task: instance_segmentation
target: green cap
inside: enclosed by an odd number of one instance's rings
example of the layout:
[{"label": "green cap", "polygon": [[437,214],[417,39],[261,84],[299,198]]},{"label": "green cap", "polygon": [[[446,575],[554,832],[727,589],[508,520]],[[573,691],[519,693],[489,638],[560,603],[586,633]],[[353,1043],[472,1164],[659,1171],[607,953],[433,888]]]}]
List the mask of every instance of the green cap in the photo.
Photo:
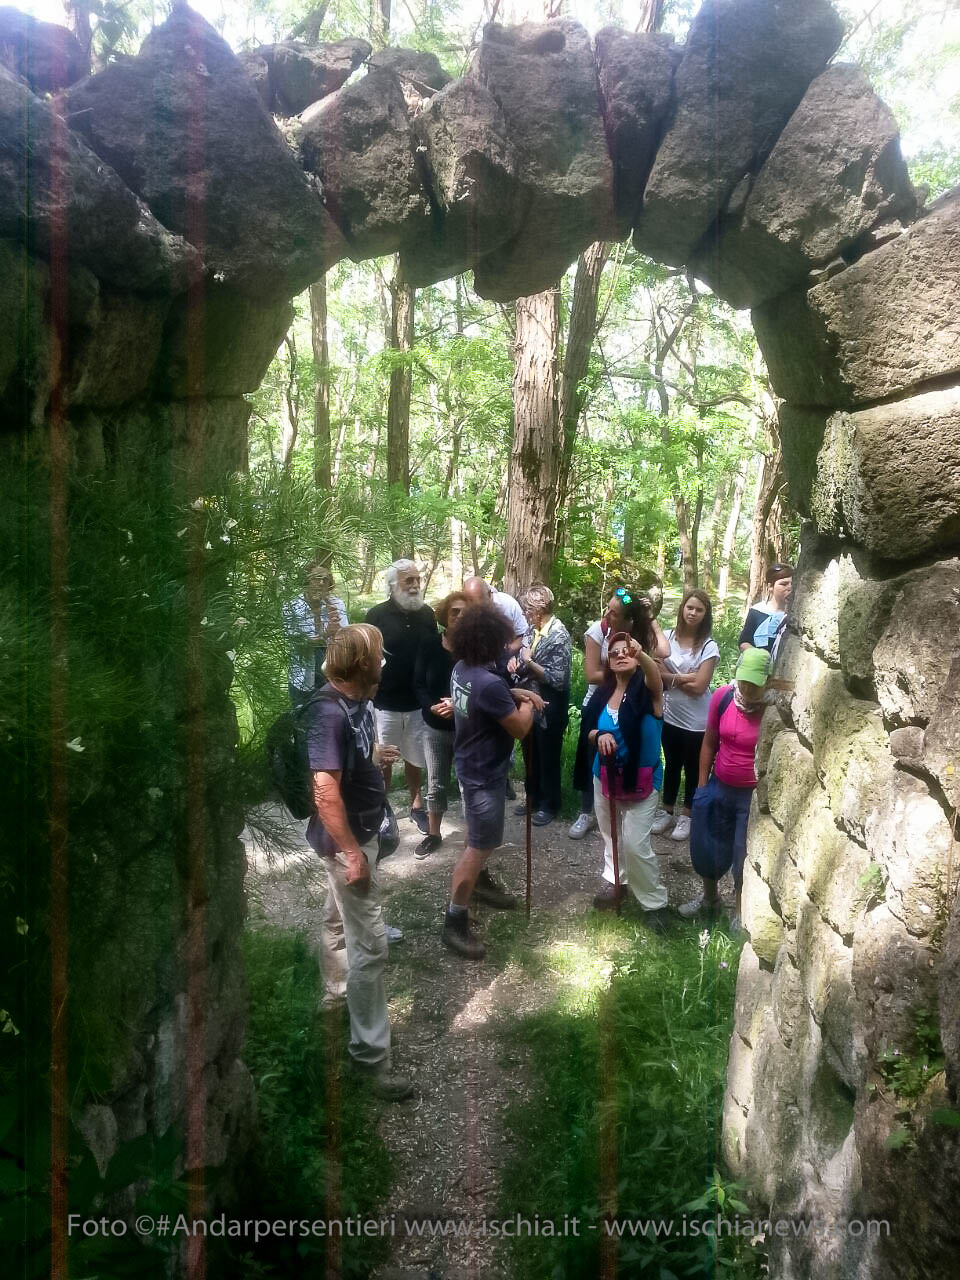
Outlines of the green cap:
[{"label": "green cap", "polygon": [[769,673],[770,657],[768,650],[756,648],[747,648],[741,655],[735,671],[735,679],[745,681],[760,686],[765,684]]}]

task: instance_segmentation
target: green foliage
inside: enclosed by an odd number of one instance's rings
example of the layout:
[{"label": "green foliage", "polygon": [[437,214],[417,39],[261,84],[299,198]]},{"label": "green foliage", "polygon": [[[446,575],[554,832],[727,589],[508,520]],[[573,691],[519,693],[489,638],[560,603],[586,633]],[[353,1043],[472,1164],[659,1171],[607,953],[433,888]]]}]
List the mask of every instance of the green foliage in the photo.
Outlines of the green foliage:
[{"label": "green foliage", "polygon": [[[530,1064],[530,1094],[508,1112],[511,1156],[505,1171],[500,1205],[504,1216],[563,1222],[564,1214],[580,1218],[580,1234],[511,1240],[514,1269],[526,1278],[600,1275],[601,1223],[608,1211],[620,1219],[674,1221],[673,1238],[654,1232],[618,1240],[616,1274],[761,1276],[764,1250],[752,1246],[748,1235],[695,1235],[691,1223],[749,1213],[738,1184],[726,1182],[717,1169],[720,1112],[733,1011],[738,945],[719,930],[700,934],[685,925],[658,939],[629,922],[592,918],[585,920],[582,935],[548,957],[551,969],[567,977],[567,998],[511,1027],[504,1053],[524,1052]],[[609,967],[609,985],[601,980]]]},{"label": "green foliage", "polygon": [[935,1014],[926,1009],[915,1010],[911,1042],[902,1050],[898,1048],[888,1049],[879,1056],[878,1065],[886,1085],[898,1100],[913,1102],[922,1096],[933,1078],[944,1069],[945,1062],[938,1023]]},{"label": "green foliage", "polygon": [[[305,936],[273,928],[258,928],[245,933],[244,950],[249,990],[249,1019],[243,1055],[256,1087],[258,1125],[254,1148],[246,1162],[237,1216],[291,1219],[347,1218],[352,1215],[370,1216],[389,1188],[389,1156],[377,1133],[375,1108],[368,1090],[350,1076],[346,1066],[346,1027],[342,1009],[324,1015],[320,1005],[324,987],[317,958]],[[250,1244],[229,1244],[214,1273],[234,1277],[314,1277],[333,1264],[329,1243],[322,1236],[259,1241],[255,1257],[236,1253]],[[384,1253],[385,1240],[344,1236],[336,1274],[346,1277],[366,1277]]]},{"label": "green foliage", "polygon": [[866,909],[884,900],[887,881],[883,868],[879,864],[871,862],[858,878],[857,883]]}]

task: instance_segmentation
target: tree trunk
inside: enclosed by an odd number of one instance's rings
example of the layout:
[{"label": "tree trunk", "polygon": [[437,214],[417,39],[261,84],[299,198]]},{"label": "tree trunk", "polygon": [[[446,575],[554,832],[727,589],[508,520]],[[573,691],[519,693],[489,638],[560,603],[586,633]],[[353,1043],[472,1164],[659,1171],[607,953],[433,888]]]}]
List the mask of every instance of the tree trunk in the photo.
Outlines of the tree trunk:
[{"label": "tree trunk", "polygon": [[728,591],[730,562],[735,544],[736,532],[739,521],[749,468],[749,458],[743,457],[734,481],[733,496],[721,548],[717,595],[719,600],[724,600]]},{"label": "tree trunk", "polygon": [[715,588],[715,575],[717,564],[717,554],[720,547],[720,533],[722,522],[723,510],[730,492],[730,477],[725,474],[719,478],[709,524],[709,539],[703,557],[703,583],[705,591],[710,592]]},{"label": "tree trunk", "polygon": [[316,375],[314,430],[314,476],[316,487],[322,490],[330,490],[332,484],[331,465],[331,445],[329,359],[327,331],[327,304],[326,283],[325,278],[311,285],[309,292],[311,315],[311,336]]},{"label": "tree trunk", "polygon": [[579,256],[575,280],[559,395],[561,432],[561,449],[557,487],[555,544],[558,551],[563,543],[564,519],[569,490],[569,480],[578,427],[586,400],[587,389],[585,383],[592,348],[596,335],[598,298],[602,274],[609,252],[609,246],[604,242],[594,242]]},{"label": "tree trunk", "polygon": [[[409,362],[391,368],[387,418],[387,489],[399,487],[406,496],[410,490],[409,445],[409,432],[412,371]],[[397,258],[397,271],[392,285],[391,346],[394,351],[407,353],[412,350],[414,331],[414,288],[401,279]],[[391,539],[391,549],[394,558],[414,552],[407,535],[397,528]]]},{"label": "tree trunk", "polygon": [[[784,482],[781,444],[773,419],[769,419],[766,424],[774,445],[772,453],[764,454],[760,477],[753,526],[750,579],[748,595],[748,604],[763,597],[766,589],[766,572],[772,562],[770,533],[771,517],[779,491]],[[781,539],[777,528],[772,555],[778,555]]]},{"label": "tree trunk", "polygon": [[559,327],[559,296],[558,287],[517,300],[513,383],[514,429],[510,461],[505,568],[506,589],[513,593],[548,577],[554,557],[555,510],[561,448],[560,442],[556,352]]},{"label": "tree trunk", "polygon": [[282,465],[285,470],[289,468],[299,432],[300,393],[297,375],[297,351],[292,328],[285,337],[284,342],[288,360],[288,376],[282,405],[283,423],[282,452]]}]

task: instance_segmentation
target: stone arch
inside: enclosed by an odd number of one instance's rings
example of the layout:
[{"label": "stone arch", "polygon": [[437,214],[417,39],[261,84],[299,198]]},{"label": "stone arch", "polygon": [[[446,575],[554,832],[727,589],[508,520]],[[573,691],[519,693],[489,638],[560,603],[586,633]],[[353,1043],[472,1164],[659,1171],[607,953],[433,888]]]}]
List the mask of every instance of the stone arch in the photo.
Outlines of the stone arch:
[{"label": "stone arch", "polygon": [[[806,522],[795,611],[783,661],[796,690],[767,715],[745,890],[747,931],[725,1104],[724,1148],[731,1165],[761,1186],[773,1216],[880,1217],[894,1224],[893,1238],[870,1242],[819,1234],[773,1247],[779,1275],[825,1276],[875,1264],[884,1275],[946,1274],[960,1157],[918,1120],[916,1149],[894,1165],[883,1143],[896,1123],[896,1100],[873,1092],[880,1054],[908,1042],[916,1010],[938,1010],[947,1066],[944,1101],[960,1088],[960,916],[945,877],[960,792],[960,196],[954,192],[925,210],[909,185],[891,116],[856,68],[831,64],[842,30],[828,0],[707,0],[683,44],[606,28],[593,42],[575,22],[488,29],[469,74],[453,82],[421,55],[377,54],[362,79],[346,83],[370,47],[348,41],[326,51],[280,44],[239,61],[203,21],[181,6],[138,54],[73,84],[68,43],[58,34],[41,72],[25,54],[0,76],[0,220],[4,329],[0,342],[4,453],[14,485],[23,455],[69,443],[71,468],[126,468],[145,485],[159,470],[204,487],[243,464],[247,404],[290,321],[289,299],[339,260],[399,251],[410,282],[421,285],[470,268],[481,296],[505,300],[546,287],[593,239],[632,236],[641,252],[691,270],[737,307],[748,307],[778,395],[788,485]],[[229,981],[242,905],[242,870],[230,816],[205,799],[215,918],[201,962],[220,1000],[201,1066],[208,1161],[225,1161],[248,1092],[239,1058],[240,993]],[[79,1117],[102,1154],[152,1117],[183,1114],[184,1023],[176,1003],[144,1009],[134,1039],[150,1063]],[[224,672],[207,676],[215,735],[231,735]],[[292,150],[269,119],[269,108],[301,112]],[[38,51],[44,33],[30,26],[29,40],[4,46]],[[64,90],[52,103],[30,88]]]}]

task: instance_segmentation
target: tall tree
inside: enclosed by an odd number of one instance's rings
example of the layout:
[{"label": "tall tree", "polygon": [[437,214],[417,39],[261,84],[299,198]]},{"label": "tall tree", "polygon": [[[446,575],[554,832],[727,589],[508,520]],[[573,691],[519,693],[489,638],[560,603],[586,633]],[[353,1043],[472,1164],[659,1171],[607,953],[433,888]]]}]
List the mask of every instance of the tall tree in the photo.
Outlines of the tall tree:
[{"label": "tall tree", "polygon": [[329,367],[329,352],[327,330],[327,302],[326,277],[310,286],[311,341],[316,374],[314,409],[314,479],[318,489],[329,490],[332,484],[331,465],[332,452],[331,441]]},{"label": "tall tree", "polygon": [[516,326],[513,385],[514,427],[509,470],[505,580],[508,591],[515,592],[549,576],[554,557],[555,503],[561,452],[557,371],[557,346],[559,330],[559,287],[517,300],[515,307]]}]

